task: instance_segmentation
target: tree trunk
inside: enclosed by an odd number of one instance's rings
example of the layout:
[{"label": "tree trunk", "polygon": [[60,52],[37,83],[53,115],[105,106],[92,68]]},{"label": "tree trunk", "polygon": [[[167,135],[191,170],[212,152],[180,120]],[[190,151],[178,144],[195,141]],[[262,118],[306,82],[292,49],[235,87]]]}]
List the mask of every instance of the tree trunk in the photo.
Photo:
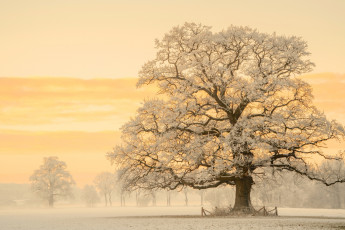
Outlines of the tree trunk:
[{"label": "tree trunk", "polygon": [[204,204],[204,190],[201,190],[200,193],[200,203],[202,207]]},{"label": "tree trunk", "polygon": [[104,193],[105,205],[106,207],[107,205],[107,195],[108,194]]},{"label": "tree trunk", "polygon": [[167,191],[167,206],[170,206],[170,199],[171,195],[170,197],[170,191]]},{"label": "tree trunk", "polygon": [[333,199],[334,204],[332,208],[339,209],[341,208],[341,200],[340,193],[341,193],[339,188],[339,184],[335,184],[337,185],[333,185],[334,198]]},{"label": "tree trunk", "polygon": [[125,196],[124,192],[121,192],[121,196],[120,194],[121,200],[121,207],[124,206],[126,206],[125,201]]},{"label": "tree trunk", "polygon": [[251,187],[253,183],[253,180],[251,176],[246,176],[244,177],[236,180],[235,183],[236,187],[236,191],[235,204],[233,209],[232,212],[248,213],[252,213],[254,210],[251,203],[250,195],[251,191]]},{"label": "tree trunk", "polygon": [[184,189],[185,201],[185,206],[188,206],[188,193],[187,189]]},{"label": "tree trunk", "polygon": [[54,196],[52,195],[50,195],[48,201],[50,209],[51,208],[54,206]]},{"label": "tree trunk", "polygon": [[108,197],[110,208],[112,205],[112,196],[111,191],[108,195]]},{"label": "tree trunk", "polygon": [[155,206],[156,206],[156,195],[154,191],[152,191],[152,205]]}]

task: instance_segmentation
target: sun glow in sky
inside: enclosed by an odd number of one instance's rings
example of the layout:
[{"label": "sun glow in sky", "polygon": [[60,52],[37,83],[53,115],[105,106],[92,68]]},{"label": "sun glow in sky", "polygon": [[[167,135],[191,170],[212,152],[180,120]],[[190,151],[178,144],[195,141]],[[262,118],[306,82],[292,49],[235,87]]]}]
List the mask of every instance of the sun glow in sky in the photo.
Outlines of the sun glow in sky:
[{"label": "sun glow in sky", "polygon": [[254,27],[263,32],[300,36],[308,42],[312,60],[317,65],[312,73],[303,77],[313,86],[316,105],[329,116],[345,124],[345,13],[345,1],[340,0],[326,1],[305,0],[277,1],[273,0],[257,1],[246,0],[242,1],[222,0],[213,1],[193,0],[186,1],[150,0],[145,1],[133,0],[100,0],[96,1],[86,0],[67,1],[63,0],[0,0],[0,183],[28,183],[29,176],[42,162],[42,157],[55,155],[67,163],[68,167],[79,186],[92,182],[95,175],[102,171],[111,170],[110,164],[105,158],[105,153],[118,143],[120,135],[119,129],[134,113],[144,99],[155,96],[153,88],[135,88],[137,73],[142,65],[154,56],[154,38],[160,38],[175,25],[182,24],[186,21],[199,22],[213,27],[215,31],[225,28],[231,24]]}]

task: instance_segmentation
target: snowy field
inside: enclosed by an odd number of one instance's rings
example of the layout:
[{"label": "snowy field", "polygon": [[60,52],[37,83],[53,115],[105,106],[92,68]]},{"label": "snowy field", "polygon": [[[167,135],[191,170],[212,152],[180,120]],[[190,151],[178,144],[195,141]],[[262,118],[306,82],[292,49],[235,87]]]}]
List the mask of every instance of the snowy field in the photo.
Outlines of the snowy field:
[{"label": "snowy field", "polygon": [[294,209],[282,208],[278,209],[280,217],[200,217],[200,207],[155,207],[143,208],[129,207],[123,208],[115,207],[113,208],[66,208],[23,210],[0,210],[0,229],[3,230],[118,230],[143,230],[147,229],[168,230],[197,229],[214,229],[218,230],[233,229],[328,229],[345,229],[345,210],[313,209]]}]

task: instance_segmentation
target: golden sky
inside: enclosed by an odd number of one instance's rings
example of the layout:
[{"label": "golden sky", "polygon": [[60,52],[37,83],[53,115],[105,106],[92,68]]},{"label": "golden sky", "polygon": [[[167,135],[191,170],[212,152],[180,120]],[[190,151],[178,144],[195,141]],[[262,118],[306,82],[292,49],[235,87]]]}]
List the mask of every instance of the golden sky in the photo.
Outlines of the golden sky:
[{"label": "golden sky", "polygon": [[112,169],[104,156],[119,140],[119,127],[131,117],[144,99],[155,95],[152,88],[135,88],[137,74],[143,64],[154,56],[154,39],[159,38],[174,26],[188,21],[199,22],[213,27],[216,32],[232,24],[253,27],[263,32],[300,36],[308,42],[312,60],[316,65],[315,70],[309,75],[304,77],[314,88],[315,102],[329,117],[337,119],[345,125],[345,64],[345,1],[339,0],[326,1],[300,0],[279,1],[273,0],[258,1],[254,0],[173,0],[73,0],[0,0],[0,183],[28,183],[29,176],[42,162],[42,157],[55,155],[67,163],[68,167],[79,186],[92,182],[96,173]]}]

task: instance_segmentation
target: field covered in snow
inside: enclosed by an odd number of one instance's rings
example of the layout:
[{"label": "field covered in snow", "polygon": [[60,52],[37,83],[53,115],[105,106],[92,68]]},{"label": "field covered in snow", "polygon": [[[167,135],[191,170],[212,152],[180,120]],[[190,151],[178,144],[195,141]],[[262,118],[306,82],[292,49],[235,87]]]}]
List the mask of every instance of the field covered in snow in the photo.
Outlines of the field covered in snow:
[{"label": "field covered in snow", "polygon": [[131,207],[120,208],[116,207],[112,208],[62,208],[46,209],[24,210],[0,210],[0,229],[3,230],[118,230],[136,230],[155,229],[164,230],[187,229],[215,229],[219,230],[232,229],[333,229],[345,229],[345,210],[313,209],[296,209],[280,208],[279,210],[280,217],[200,217],[200,207],[147,207],[143,208]]}]

